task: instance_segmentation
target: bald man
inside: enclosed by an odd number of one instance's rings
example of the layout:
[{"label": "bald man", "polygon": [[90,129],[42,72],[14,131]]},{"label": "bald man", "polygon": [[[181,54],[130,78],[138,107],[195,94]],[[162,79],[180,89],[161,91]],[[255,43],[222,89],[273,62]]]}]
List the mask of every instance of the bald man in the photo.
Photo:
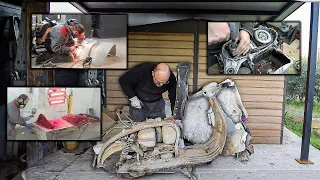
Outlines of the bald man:
[{"label": "bald man", "polygon": [[153,63],[145,62],[134,67],[130,70],[120,77],[119,82],[124,92],[128,97],[130,101],[129,117],[135,121],[139,122],[143,121],[147,118],[156,118],[158,117],[165,118],[165,103],[162,94],[168,90],[172,113],[175,104],[176,96],[176,78],[168,65],[164,63]]}]

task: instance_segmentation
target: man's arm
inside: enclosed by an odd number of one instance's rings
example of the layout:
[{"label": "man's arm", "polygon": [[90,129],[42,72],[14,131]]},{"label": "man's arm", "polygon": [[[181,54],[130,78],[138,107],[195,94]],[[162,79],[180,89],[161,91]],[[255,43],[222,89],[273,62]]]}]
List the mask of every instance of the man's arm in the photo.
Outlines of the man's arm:
[{"label": "man's arm", "polygon": [[253,34],[253,30],[255,26],[255,23],[251,22],[244,22],[240,23],[240,30],[243,30],[247,32],[251,35],[252,38]]},{"label": "man's arm", "polygon": [[176,99],[176,86],[177,84],[175,76],[171,71],[171,75],[169,79],[168,95],[170,101],[172,113],[173,113],[174,108]]},{"label": "man's arm", "polygon": [[140,74],[143,69],[142,70],[141,65],[137,65],[131,69],[121,76],[119,79],[120,86],[121,86],[124,92],[128,97],[130,99],[136,96],[134,90],[133,91],[133,86],[139,82],[139,80]]},{"label": "man's arm", "polygon": [[70,48],[65,46],[64,44],[63,46],[64,40],[65,42],[65,37],[59,32],[50,32],[51,38],[51,48],[54,53],[64,53],[68,54],[70,52]]},{"label": "man's arm", "polygon": [[21,117],[20,112],[21,111],[11,108],[7,108],[7,110],[10,122],[23,125],[24,127],[26,124],[26,119],[29,117]]}]

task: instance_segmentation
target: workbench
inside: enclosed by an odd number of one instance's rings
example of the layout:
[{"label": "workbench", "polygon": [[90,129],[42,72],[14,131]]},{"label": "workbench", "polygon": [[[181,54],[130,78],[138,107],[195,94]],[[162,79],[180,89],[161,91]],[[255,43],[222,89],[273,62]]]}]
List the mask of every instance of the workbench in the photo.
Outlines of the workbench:
[{"label": "workbench", "polygon": [[39,139],[40,140],[59,140],[61,133],[66,132],[71,132],[76,130],[77,129],[79,130],[80,134],[78,138],[76,139],[69,139],[72,140],[78,140],[82,137],[81,136],[86,130],[89,125],[94,123],[93,121],[89,121],[89,122],[80,126],[76,126],[65,120],[61,118],[56,118],[58,119],[54,119],[48,120],[51,124],[55,126],[55,128],[53,129],[49,129],[39,125],[36,123],[35,122],[30,124],[35,132]]}]

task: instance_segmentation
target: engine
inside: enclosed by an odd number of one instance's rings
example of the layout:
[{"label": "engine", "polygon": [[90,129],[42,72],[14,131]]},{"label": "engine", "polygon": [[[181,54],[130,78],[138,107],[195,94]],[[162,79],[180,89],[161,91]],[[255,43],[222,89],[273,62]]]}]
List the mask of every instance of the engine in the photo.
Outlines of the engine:
[{"label": "engine", "polygon": [[[179,138],[175,129],[171,127],[163,126],[164,127],[149,128],[141,130],[126,137],[121,140],[124,146],[119,159],[117,166],[129,166],[135,163],[147,163],[156,159],[166,159],[174,157],[175,149],[175,143],[177,142],[177,138]],[[159,121],[162,119],[149,119],[146,121]]]},{"label": "engine", "polygon": [[280,49],[280,43],[278,40],[278,34],[275,30],[263,26],[259,26],[253,30],[253,38],[251,39],[249,52],[245,55],[241,55],[235,56],[232,55],[232,40],[229,41],[223,45],[221,53],[215,55],[215,57],[218,61],[222,72],[225,74],[282,74],[293,65],[293,60],[286,56]]}]

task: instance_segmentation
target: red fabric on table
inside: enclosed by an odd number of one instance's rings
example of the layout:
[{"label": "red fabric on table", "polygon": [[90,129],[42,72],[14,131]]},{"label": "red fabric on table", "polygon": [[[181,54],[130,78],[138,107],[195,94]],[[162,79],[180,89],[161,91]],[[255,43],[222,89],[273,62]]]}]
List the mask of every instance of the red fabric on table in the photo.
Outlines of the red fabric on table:
[{"label": "red fabric on table", "polygon": [[53,129],[55,128],[46,118],[43,114],[40,114],[36,122],[34,122],[40,126],[44,127],[48,129]]},{"label": "red fabric on table", "polygon": [[90,122],[90,120],[86,117],[80,114],[78,115],[69,114],[71,115],[68,115],[62,116],[62,120],[63,119],[69,122],[74,125],[79,127],[80,126],[81,126]]}]

